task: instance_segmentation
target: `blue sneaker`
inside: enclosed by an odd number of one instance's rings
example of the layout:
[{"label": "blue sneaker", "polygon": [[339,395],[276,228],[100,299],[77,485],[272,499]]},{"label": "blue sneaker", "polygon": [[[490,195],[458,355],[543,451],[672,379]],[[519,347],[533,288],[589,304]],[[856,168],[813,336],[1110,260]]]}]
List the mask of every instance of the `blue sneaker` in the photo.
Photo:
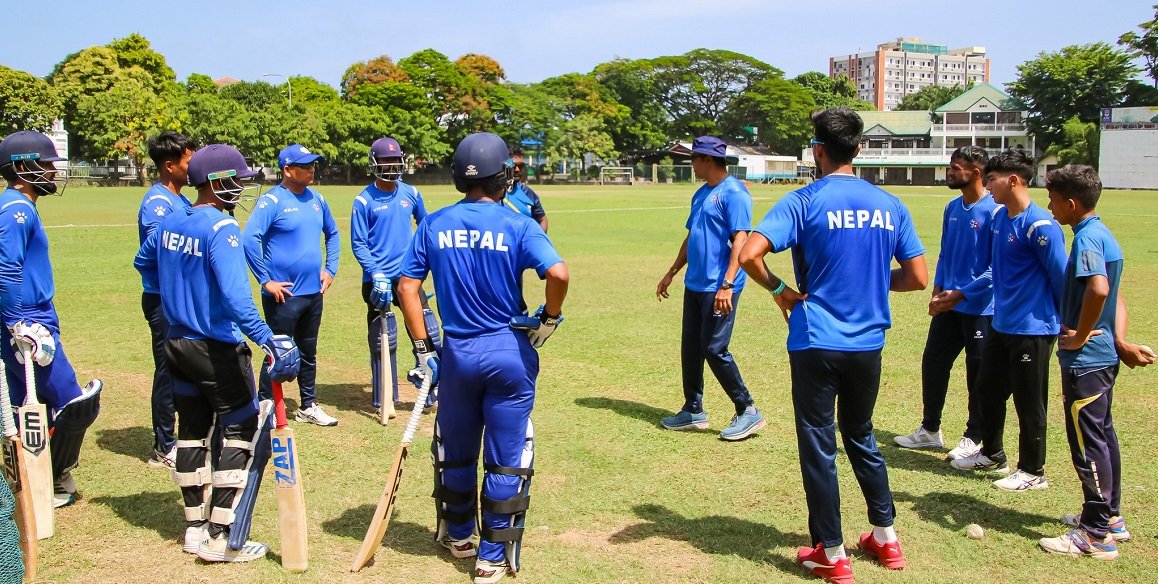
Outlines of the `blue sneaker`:
[{"label": "blue sneaker", "polygon": [[664,428],[672,430],[705,429],[708,427],[708,417],[706,412],[694,413],[682,410],[675,415],[670,417],[664,418],[661,422]]},{"label": "blue sneaker", "polygon": [[731,441],[736,441],[744,439],[764,427],[766,423],[764,418],[758,410],[754,408],[749,408],[749,410],[735,416],[727,427],[720,434],[720,439]]}]

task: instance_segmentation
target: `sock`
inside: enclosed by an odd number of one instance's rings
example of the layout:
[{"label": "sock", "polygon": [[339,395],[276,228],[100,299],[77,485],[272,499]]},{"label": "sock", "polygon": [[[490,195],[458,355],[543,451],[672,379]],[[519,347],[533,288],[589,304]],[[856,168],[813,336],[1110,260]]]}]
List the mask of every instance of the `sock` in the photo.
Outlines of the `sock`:
[{"label": "sock", "polygon": [[881,527],[873,526],[873,539],[879,544],[885,544],[897,541],[897,538],[895,530],[893,526]]},{"label": "sock", "polygon": [[758,412],[754,405],[749,405],[744,409],[742,413],[744,414],[751,415],[756,415]]},{"label": "sock", "polygon": [[826,547],[825,552],[827,559],[834,562],[842,558],[846,558],[846,553],[842,544],[832,547]]}]

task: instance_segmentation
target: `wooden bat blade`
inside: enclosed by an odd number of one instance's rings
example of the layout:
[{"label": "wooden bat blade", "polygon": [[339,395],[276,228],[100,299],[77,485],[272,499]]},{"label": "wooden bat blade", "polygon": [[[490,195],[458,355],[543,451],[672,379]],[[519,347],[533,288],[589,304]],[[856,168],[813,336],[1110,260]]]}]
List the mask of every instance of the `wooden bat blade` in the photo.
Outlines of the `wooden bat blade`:
[{"label": "wooden bat blade", "polygon": [[301,472],[294,431],[288,426],[271,431],[271,445],[274,477],[278,504],[278,517],[281,542],[281,557],[283,567],[291,571],[301,572],[308,568],[307,522]]},{"label": "wooden bat blade", "polygon": [[391,364],[386,318],[383,313],[381,323],[382,333],[380,337],[379,381],[381,401],[379,412],[379,420],[381,425],[387,425],[388,421],[395,413],[393,397],[393,386],[396,374]]},{"label": "wooden bat blade", "polygon": [[356,572],[366,565],[375,554],[383,539],[388,528],[391,514],[396,499],[405,460],[408,456],[409,444],[403,444],[399,448],[394,459],[385,489],[378,503],[367,532],[351,566],[351,572]]},{"label": "wooden bat blade", "polygon": [[39,549],[37,531],[35,505],[29,488],[26,467],[23,460],[23,447],[18,437],[4,440],[3,449],[5,478],[13,494],[16,506],[14,518],[20,532],[20,547],[24,554],[25,581],[35,580],[38,571]]},{"label": "wooden bat blade", "polygon": [[53,500],[54,486],[49,441],[46,406],[39,403],[31,403],[19,408],[20,441],[23,449],[23,467],[28,478],[25,488],[30,492],[34,505],[38,539],[45,539],[54,536],[54,513]]}]

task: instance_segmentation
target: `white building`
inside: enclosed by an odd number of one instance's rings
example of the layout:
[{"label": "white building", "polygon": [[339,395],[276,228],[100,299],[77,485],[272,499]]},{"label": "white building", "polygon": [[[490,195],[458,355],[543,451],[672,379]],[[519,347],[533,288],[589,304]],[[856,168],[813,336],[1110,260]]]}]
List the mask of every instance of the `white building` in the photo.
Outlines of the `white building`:
[{"label": "white building", "polygon": [[984,47],[969,47],[951,50],[947,46],[923,43],[919,37],[907,37],[879,45],[873,51],[830,57],[829,77],[846,76],[854,83],[859,98],[872,103],[881,111],[892,110],[908,95],[929,86],[948,86],[987,83],[990,78],[990,63]]},{"label": "white building", "polygon": [[1136,189],[1158,189],[1158,106],[1106,109],[1102,110],[1100,141],[1099,174],[1105,188]]},{"label": "white building", "polygon": [[44,134],[52,139],[58,155],[68,158],[68,132],[65,130],[63,120],[59,119],[54,121],[50,130]]}]

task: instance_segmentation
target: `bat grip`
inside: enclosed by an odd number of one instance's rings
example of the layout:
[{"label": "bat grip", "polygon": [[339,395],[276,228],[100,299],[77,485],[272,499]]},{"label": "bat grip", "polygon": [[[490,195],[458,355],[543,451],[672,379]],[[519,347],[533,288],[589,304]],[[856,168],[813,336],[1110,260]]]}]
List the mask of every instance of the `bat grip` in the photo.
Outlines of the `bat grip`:
[{"label": "bat grip", "polygon": [[0,416],[2,416],[2,426],[0,426],[3,436],[8,437],[16,436],[17,432],[14,421],[13,411],[6,374],[6,367],[4,361],[0,359]]},{"label": "bat grip", "polygon": [[[273,397],[275,418],[275,427],[278,429],[284,428],[288,424],[282,386],[281,382],[271,381],[271,385]],[[266,363],[272,366],[272,359],[267,357]]]},{"label": "bat grip", "polygon": [[39,402],[36,390],[35,373],[35,363],[32,359],[32,351],[27,348],[23,348],[22,353],[24,362],[25,374],[26,395],[25,396],[24,405],[38,404]]},{"label": "bat grip", "polygon": [[431,380],[431,376],[426,376],[417,394],[414,405],[402,437],[401,443],[407,445],[411,443],[416,432],[422,416],[422,409],[430,390]]}]

